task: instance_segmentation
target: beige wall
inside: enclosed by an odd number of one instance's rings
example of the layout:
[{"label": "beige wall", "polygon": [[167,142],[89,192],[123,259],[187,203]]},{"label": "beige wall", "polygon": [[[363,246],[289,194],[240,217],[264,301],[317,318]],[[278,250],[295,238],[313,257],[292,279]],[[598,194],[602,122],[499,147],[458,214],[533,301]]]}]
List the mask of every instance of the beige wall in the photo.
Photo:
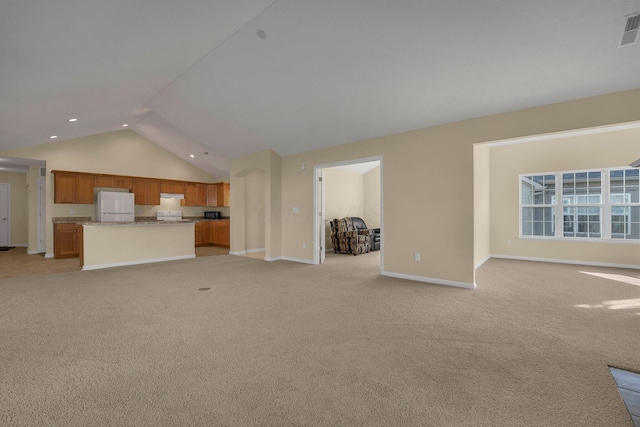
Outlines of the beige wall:
[{"label": "beige wall", "polygon": [[363,217],[364,211],[364,176],[361,174],[336,168],[326,168],[324,172],[325,206],[325,248],[332,248],[330,221],[340,218],[356,216]]},{"label": "beige wall", "polygon": [[381,198],[380,175],[380,168],[379,166],[364,175],[364,180],[363,184],[364,188],[364,207],[363,218],[368,228],[380,228],[381,220]]},{"label": "beige wall", "polygon": [[[202,182],[216,182],[221,181],[130,130],[124,130],[92,136],[44,144],[1,152],[0,156],[6,156],[42,160],[47,162],[46,190],[47,194],[46,213],[46,240],[47,254],[53,254],[53,228],[50,218],[62,216],[95,216],[95,205],[57,204],[53,203],[53,191],[51,170],[62,170],[184,180]],[[154,215],[158,207],[144,207],[138,206],[136,212],[138,216]],[[202,212],[203,208],[182,208],[183,215],[197,215]],[[167,201],[167,206],[161,206],[162,210],[170,208],[172,201]]]},{"label": "beige wall", "polygon": [[625,167],[640,156],[640,129],[630,129],[611,132],[492,147],[491,154],[491,254],[500,256],[563,260],[640,266],[640,249],[637,244],[607,242],[527,239],[519,239],[519,174],[551,172],[616,167]]},{"label": "beige wall", "polygon": [[9,184],[10,198],[10,240],[9,244],[15,246],[28,246],[28,227],[29,221],[28,199],[27,174],[13,173],[0,173],[0,183]]},{"label": "beige wall", "polygon": [[245,185],[245,200],[246,250],[248,251],[260,249],[265,249],[265,172],[262,170],[255,170],[246,176]]},{"label": "beige wall", "polygon": [[[478,143],[636,121],[640,120],[640,89],[629,91],[479,118],[397,134],[289,156],[281,159],[281,183],[282,230],[281,253],[284,258],[313,261],[313,221],[313,166],[377,156],[383,156],[384,226],[385,230],[383,274],[393,275],[446,284],[474,286],[474,242],[473,145]],[[232,170],[260,166],[260,161],[251,155],[232,161]],[[414,252],[420,252],[422,261],[414,261]],[[291,207],[298,207],[300,213],[292,214]],[[233,188],[235,180],[232,173],[231,182]],[[299,167],[304,161],[306,169]]]},{"label": "beige wall", "polygon": [[490,257],[491,253],[491,233],[490,184],[491,172],[490,149],[489,145],[476,145],[473,152],[474,156],[473,162],[474,172],[474,265],[476,268]]},{"label": "beige wall", "polygon": [[264,175],[264,198],[265,202],[264,213],[264,236],[265,260],[279,259],[281,255],[281,250],[283,218],[286,212],[281,199],[281,157],[271,150],[266,150],[234,160],[231,163],[231,216],[231,241],[230,254],[241,254],[253,248],[247,248],[246,223],[247,210],[246,205],[246,185],[247,177],[256,171],[262,171]]}]

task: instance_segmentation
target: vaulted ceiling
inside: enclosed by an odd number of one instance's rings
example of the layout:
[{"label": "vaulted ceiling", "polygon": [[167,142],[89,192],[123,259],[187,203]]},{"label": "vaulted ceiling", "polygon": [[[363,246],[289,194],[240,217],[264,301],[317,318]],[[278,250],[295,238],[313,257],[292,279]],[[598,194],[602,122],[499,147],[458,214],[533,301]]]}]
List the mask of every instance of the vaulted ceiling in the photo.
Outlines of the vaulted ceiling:
[{"label": "vaulted ceiling", "polygon": [[362,0],[340,1],[294,0],[5,0],[0,3],[0,151],[20,147],[73,138],[122,129],[124,125],[215,176],[228,175],[229,160],[270,147],[281,156],[449,122],[640,87],[640,43],[619,47],[627,15],[640,11],[638,0],[525,1],[521,0]]}]

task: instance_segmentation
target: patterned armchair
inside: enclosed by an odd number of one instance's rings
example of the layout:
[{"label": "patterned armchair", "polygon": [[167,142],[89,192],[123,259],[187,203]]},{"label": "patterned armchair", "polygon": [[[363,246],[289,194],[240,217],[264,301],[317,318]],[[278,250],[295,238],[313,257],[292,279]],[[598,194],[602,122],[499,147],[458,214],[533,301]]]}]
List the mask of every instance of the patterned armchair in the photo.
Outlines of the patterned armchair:
[{"label": "patterned armchair", "polygon": [[371,248],[372,236],[373,230],[358,230],[354,229],[351,217],[346,217],[341,219],[335,219],[330,222],[331,228],[331,237],[335,253],[341,253],[346,254],[351,253],[355,255],[369,252]]}]

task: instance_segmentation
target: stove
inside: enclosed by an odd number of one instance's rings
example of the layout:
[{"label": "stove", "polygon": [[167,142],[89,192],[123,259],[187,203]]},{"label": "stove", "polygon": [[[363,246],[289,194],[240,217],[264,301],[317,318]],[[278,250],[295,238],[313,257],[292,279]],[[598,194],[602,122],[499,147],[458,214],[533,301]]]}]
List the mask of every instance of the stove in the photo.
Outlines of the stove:
[{"label": "stove", "polygon": [[182,221],[182,211],[177,211],[167,210],[165,211],[157,211],[156,218],[159,221]]}]

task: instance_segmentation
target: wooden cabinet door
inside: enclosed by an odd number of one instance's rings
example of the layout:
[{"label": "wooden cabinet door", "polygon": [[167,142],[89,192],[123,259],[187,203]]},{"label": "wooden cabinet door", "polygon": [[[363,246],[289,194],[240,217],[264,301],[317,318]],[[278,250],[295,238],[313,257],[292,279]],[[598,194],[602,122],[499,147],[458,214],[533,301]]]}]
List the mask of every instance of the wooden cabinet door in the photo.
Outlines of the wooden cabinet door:
[{"label": "wooden cabinet door", "polygon": [[138,178],[133,180],[133,192],[135,196],[135,202],[134,200],[135,205],[147,205],[147,179]]},{"label": "wooden cabinet door", "polygon": [[95,186],[98,187],[105,187],[109,188],[110,187],[114,187],[114,177],[110,175],[96,175],[95,178]]},{"label": "wooden cabinet door", "polygon": [[214,220],[207,220],[206,223],[206,228],[205,243],[210,244],[210,245],[215,244],[216,221]]},{"label": "wooden cabinet door", "polygon": [[218,206],[230,206],[230,184],[228,183],[219,183],[218,186],[218,191],[217,198]]},{"label": "wooden cabinet door", "polygon": [[215,223],[214,244],[222,246],[230,246],[230,220],[216,220]]},{"label": "wooden cabinet door", "polygon": [[54,224],[54,258],[75,258],[79,256],[79,240],[78,229],[79,225],[75,224]]},{"label": "wooden cabinet door", "polygon": [[205,245],[204,244],[204,236],[203,232],[204,226],[206,221],[200,221],[195,224],[195,245],[196,247]]},{"label": "wooden cabinet door", "polygon": [[119,176],[115,176],[114,179],[114,185],[112,185],[116,188],[131,189],[133,188],[133,179],[129,177]]},{"label": "wooden cabinet door", "polygon": [[75,203],[75,188],[76,183],[75,178],[75,174],[71,173],[54,173],[54,203]]},{"label": "wooden cabinet door", "polygon": [[184,194],[184,182],[180,181],[168,180],[161,180],[161,191],[167,193],[171,193]]},{"label": "wooden cabinet door", "polygon": [[208,184],[207,187],[207,202],[206,206],[213,207],[217,207],[218,205],[218,185],[216,184]]},{"label": "wooden cabinet door", "polygon": [[76,183],[75,194],[75,204],[94,204],[94,185],[95,181],[93,175],[85,174],[77,174],[75,179]]},{"label": "wooden cabinet door", "polygon": [[195,206],[198,206],[203,207],[207,206],[207,185],[205,184],[197,184],[195,185],[196,189],[196,202]]},{"label": "wooden cabinet door", "polygon": [[195,183],[188,182],[184,184],[184,194],[185,198],[181,202],[181,206],[196,206],[196,187]]},{"label": "wooden cabinet door", "polygon": [[156,205],[154,206],[160,205],[161,181],[156,179],[147,179],[147,185],[146,189],[147,193],[146,204],[149,205]]}]

